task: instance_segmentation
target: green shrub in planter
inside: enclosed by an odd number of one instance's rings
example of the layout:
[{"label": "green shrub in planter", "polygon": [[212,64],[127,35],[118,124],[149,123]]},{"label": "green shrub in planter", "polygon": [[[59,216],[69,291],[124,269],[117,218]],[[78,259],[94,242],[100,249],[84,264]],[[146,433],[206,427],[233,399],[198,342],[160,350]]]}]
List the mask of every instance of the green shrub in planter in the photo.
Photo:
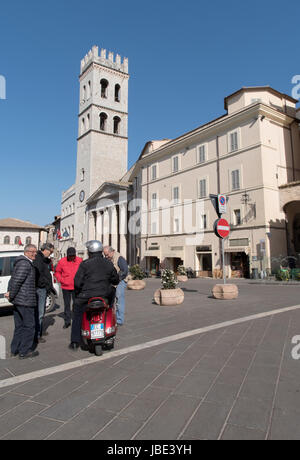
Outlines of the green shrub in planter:
[{"label": "green shrub in planter", "polygon": [[142,280],[146,277],[145,276],[144,272],[138,264],[137,264],[130,267],[129,271],[131,275],[133,280]]},{"label": "green shrub in planter", "polygon": [[289,270],[287,269],[280,269],[276,274],[276,279],[282,281],[288,281],[290,279]]},{"label": "green shrub in planter", "polygon": [[182,276],[186,276],[187,274],[186,268],[182,265],[179,265],[177,269],[177,271],[178,275]]},{"label": "green shrub in planter", "polygon": [[174,271],[173,271],[169,269],[166,269],[162,270],[162,275],[161,279],[162,285],[162,289],[176,289],[178,282],[175,275]]}]

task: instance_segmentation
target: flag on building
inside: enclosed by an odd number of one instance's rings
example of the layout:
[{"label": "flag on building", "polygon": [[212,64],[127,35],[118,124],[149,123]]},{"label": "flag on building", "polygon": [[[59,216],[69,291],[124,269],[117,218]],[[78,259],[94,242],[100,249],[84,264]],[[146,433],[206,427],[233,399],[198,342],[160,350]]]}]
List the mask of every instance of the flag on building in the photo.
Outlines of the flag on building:
[{"label": "flag on building", "polygon": [[64,233],[63,234],[64,239],[65,238],[69,238],[69,234],[67,230],[66,229]]},{"label": "flag on building", "polygon": [[62,238],[60,230],[58,229],[56,233],[56,239],[61,240]]}]

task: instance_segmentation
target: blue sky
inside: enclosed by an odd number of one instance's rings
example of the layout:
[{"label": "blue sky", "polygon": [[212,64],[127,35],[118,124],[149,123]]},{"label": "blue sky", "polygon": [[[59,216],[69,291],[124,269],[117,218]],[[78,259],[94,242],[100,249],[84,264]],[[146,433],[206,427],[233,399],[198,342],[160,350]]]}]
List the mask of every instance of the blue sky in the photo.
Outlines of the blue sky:
[{"label": "blue sky", "polygon": [[0,99],[0,117],[1,193],[0,218],[15,217],[43,225],[53,220],[53,216],[60,213],[60,193],[75,182],[78,99],[78,78],[81,58],[95,45],[129,58],[130,77],[129,88],[129,166],[135,161],[146,142],[151,139],[174,138],[223,114],[224,110],[223,98],[243,86],[268,85],[291,96],[292,88],[291,78],[300,73],[299,54],[299,22],[300,0],[279,1],[275,0],[253,0],[249,2],[213,0],[209,2],[200,0],[126,0],[105,1],[101,0],[11,0],[0,5],[0,74],[6,78],[6,100]]}]

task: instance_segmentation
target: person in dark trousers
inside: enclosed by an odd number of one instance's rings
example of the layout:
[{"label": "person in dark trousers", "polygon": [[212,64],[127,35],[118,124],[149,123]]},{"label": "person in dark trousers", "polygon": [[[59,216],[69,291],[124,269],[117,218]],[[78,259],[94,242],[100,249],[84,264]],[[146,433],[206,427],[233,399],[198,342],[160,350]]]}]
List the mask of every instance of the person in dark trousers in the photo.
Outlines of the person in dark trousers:
[{"label": "person in dark trousers", "polygon": [[36,342],[46,342],[42,335],[47,335],[43,329],[43,321],[45,313],[46,302],[47,294],[52,291],[54,291],[51,274],[49,267],[51,262],[49,258],[52,251],[51,246],[45,243],[38,252],[35,259],[33,263],[36,270],[36,285],[37,287],[36,291],[38,304],[36,322]]},{"label": "person in dark trousers", "polygon": [[75,296],[74,312],[72,325],[70,349],[75,351],[79,348],[81,337],[81,327],[83,314],[87,306],[89,299],[93,297],[102,297],[107,299],[111,306],[115,295],[115,289],[112,285],[117,285],[119,281],[119,277],[117,272],[112,263],[104,258],[102,253],[103,249],[103,244],[95,239],[86,243],[89,258],[81,263],[75,276],[74,282]]},{"label": "person in dark trousers", "polygon": [[62,258],[58,263],[55,272],[55,278],[61,285],[63,295],[64,305],[64,329],[68,328],[71,324],[71,298],[73,301],[73,307],[75,302],[74,279],[77,272],[79,266],[82,262],[82,258],[76,256],[76,249],[73,247],[69,247],[67,250],[67,257]]},{"label": "person in dark trousers", "polygon": [[8,291],[5,296],[14,306],[13,312],[15,328],[13,338],[11,344],[11,354],[16,357],[19,353],[19,359],[33,358],[39,355],[39,351],[33,351],[35,331],[35,311],[37,303],[36,294],[36,276],[35,269],[33,265],[37,252],[36,246],[30,244],[25,246],[24,251],[24,255],[17,257],[13,268],[13,272],[8,287]]}]

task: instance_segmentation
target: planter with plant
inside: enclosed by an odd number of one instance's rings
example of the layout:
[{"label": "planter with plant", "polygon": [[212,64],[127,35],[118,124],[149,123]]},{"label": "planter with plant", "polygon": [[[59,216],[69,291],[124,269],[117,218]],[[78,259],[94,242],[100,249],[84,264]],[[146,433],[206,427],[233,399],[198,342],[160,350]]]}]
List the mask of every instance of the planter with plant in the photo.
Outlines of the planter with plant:
[{"label": "planter with plant", "polygon": [[162,287],[155,292],[154,297],[155,302],[159,305],[168,306],[178,305],[183,303],[184,299],[184,292],[179,288],[177,288],[178,281],[177,280],[175,274],[172,270],[168,269],[163,269],[162,274],[161,281]]},{"label": "planter with plant", "polygon": [[139,265],[135,265],[129,268],[129,274],[130,272],[129,279],[127,284],[127,288],[131,290],[141,290],[145,288],[146,284],[144,280],[145,276],[144,272]]},{"label": "planter with plant", "polygon": [[188,281],[188,278],[186,269],[183,265],[179,265],[177,269],[177,280],[180,282],[184,282]]}]

